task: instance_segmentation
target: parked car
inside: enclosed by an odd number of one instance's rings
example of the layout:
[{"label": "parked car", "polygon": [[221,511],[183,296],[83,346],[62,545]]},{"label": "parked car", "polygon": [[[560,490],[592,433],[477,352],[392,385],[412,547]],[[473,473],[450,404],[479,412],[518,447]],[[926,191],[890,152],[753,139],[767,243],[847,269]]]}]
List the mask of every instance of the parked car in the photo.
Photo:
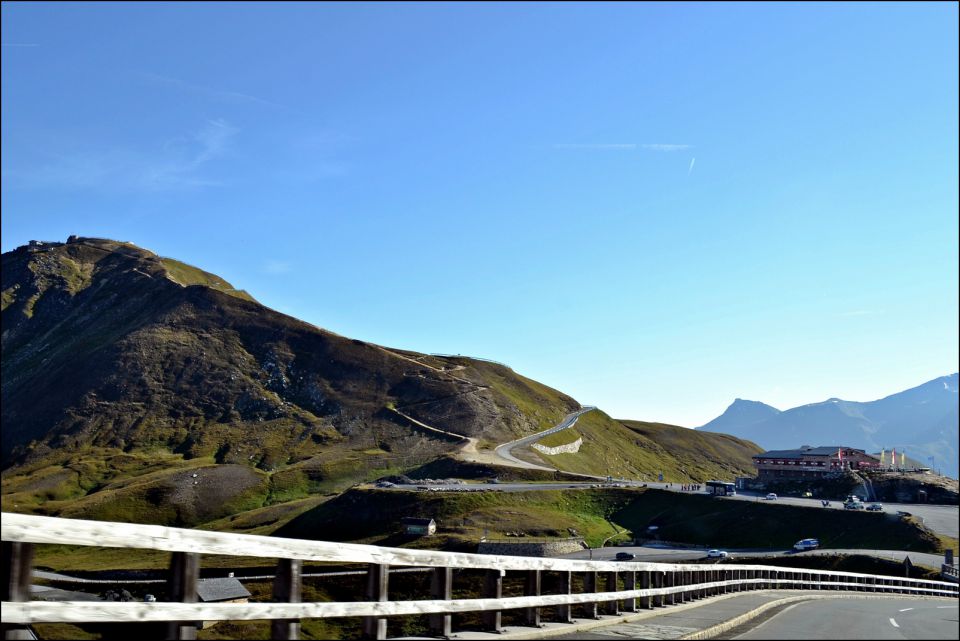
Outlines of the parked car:
[{"label": "parked car", "polygon": [[819,547],[819,543],[818,539],[812,538],[803,539],[794,544],[793,548],[797,551],[802,551],[816,549]]},{"label": "parked car", "polygon": [[881,511],[884,509],[883,508],[882,504],[878,503],[874,503],[865,508],[869,511]]},{"label": "parked car", "polygon": [[844,504],[844,509],[859,510],[863,510],[864,506],[861,502],[857,501],[858,502],[848,502]]},{"label": "parked car", "polygon": [[773,493],[768,493],[765,498],[765,500],[777,500],[778,498],[777,494]]},{"label": "parked car", "polygon": [[624,561],[627,560],[632,560],[636,558],[635,554],[627,552],[620,552],[616,554],[616,560]]},{"label": "parked car", "polygon": [[813,495],[811,491],[804,491],[801,496],[804,498],[812,498]]},{"label": "parked car", "polygon": [[707,558],[724,558],[728,557],[728,552],[721,550],[716,549],[712,549],[707,552]]}]

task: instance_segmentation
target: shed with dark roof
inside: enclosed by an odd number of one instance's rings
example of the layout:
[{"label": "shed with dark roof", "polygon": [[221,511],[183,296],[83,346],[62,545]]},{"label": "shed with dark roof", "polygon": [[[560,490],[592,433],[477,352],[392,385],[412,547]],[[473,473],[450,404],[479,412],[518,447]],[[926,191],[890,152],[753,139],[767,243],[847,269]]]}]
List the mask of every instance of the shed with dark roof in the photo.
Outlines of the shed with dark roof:
[{"label": "shed with dark roof", "polygon": [[[200,602],[209,603],[247,603],[251,594],[236,578],[225,577],[221,578],[202,579],[197,582],[197,597]],[[217,620],[205,620],[199,625],[200,629],[209,628],[216,624]]]},{"label": "shed with dark roof", "polygon": [[217,602],[246,602],[252,594],[235,578],[228,577],[224,578],[201,579],[197,583],[197,594],[199,601],[208,603]]}]

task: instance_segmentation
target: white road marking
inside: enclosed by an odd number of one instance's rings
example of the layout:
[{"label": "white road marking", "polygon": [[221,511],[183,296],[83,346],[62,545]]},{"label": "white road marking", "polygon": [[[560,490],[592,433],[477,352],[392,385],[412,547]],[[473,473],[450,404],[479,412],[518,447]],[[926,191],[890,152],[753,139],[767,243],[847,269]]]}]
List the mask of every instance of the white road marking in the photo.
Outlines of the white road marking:
[{"label": "white road marking", "polygon": [[890,618],[889,620],[892,626],[899,628],[900,627],[897,623],[894,618]]},{"label": "white road marking", "polygon": [[911,608],[900,609],[899,612],[904,612],[913,610],[914,608],[911,607]]},{"label": "white road marking", "polygon": [[950,605],[952,606],[936,606],[938,610],[939,609],[954,609],[960,607],[960,606],[954,605]]}]

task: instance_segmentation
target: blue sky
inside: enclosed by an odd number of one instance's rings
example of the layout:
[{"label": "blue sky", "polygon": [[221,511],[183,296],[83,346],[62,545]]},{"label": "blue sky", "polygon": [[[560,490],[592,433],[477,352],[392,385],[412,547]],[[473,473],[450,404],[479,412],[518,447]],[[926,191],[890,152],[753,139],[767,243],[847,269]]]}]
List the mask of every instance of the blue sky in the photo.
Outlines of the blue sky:
[{"label": "blue sky", "polygon": [[492,358],[618,417],[700,426],[739,396],[785,408],[829,398],[870,401],[958,370],[958,12],[956,3],[618,4],[3,3],[2,10],[2,248],[77,234],[126,240],[219,274],[270,307],[345,335],[400,348]]}]

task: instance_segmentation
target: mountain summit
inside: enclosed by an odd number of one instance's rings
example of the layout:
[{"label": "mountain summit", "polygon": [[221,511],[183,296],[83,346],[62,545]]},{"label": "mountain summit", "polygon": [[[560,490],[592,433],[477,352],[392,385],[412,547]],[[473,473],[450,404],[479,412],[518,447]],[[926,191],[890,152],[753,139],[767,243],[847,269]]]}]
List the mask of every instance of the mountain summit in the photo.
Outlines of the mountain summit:
[{"label": "mountain summit", "polygon": [[698,429],[706,431],[726,433],[732,433],[729,428],[737,429],[763,421],[779,414],[780,410],[760,402],[737,398],[721,415]]}]

